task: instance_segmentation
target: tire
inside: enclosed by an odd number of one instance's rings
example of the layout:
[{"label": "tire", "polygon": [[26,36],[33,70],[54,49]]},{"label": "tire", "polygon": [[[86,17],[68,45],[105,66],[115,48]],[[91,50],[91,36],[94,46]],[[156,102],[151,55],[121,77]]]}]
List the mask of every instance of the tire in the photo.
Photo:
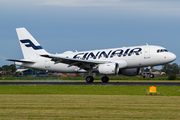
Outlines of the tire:
[{"label": "tire", "polygon": [[109,79],[109,78],[105,76],[101,78],[102,82],[104,83],[108,83]]},{"label": "tire", "polygon": [[94,80],[95,79],[91,76],[87,76],[86,79],[87,84],[88,83],[92,83]]},{"label": "tire", "polygon": [[154,78],[154,74],[150,74],[149,76],[150,78]]}]

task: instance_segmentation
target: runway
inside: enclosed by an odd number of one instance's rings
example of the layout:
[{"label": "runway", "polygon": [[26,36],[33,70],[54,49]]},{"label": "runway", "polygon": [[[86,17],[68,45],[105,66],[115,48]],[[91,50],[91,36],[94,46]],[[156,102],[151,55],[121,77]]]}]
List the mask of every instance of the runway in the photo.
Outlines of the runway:
[{"label": "runway", "polygon": [[158,86],[180,86],[180,82],[111,82],[107,83],[97,82],[92,83],[80,82],[0,82],[0,85],[143,85]]}]

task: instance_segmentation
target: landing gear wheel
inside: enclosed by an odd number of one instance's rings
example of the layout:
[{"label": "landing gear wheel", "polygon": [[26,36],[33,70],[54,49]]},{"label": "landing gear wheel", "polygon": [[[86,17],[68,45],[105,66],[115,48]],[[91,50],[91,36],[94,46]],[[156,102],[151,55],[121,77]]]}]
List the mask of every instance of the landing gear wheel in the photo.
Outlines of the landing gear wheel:
[{"label": "landing gear wheel", "polygon": [[109,80],[110,79],[106,76],[102,77],[101,79],[103,83],[107,83]]},{"label": "landing gear wheel", "polygon": [[149,76],[150,78],[154,78],[154,74],[150,74]]},{"label": "landing gear wheel", "polygon": [[88,83],[92,83],[94,80],[95,79],[91,76],[87,76],[86,79],[87,84]]}]

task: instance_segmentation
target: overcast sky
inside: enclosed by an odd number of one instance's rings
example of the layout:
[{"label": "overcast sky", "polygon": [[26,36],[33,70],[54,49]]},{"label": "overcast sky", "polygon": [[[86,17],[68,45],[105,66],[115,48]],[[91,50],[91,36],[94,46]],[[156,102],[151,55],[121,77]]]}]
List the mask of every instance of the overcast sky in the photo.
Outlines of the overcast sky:
[{"label": "overcast sky", "polygon": [[179,56],[180,56],[180,18],[180,0],[0,0],[0,66],[7,64],[13,64],[4,60],[8,58],[15,59],[22,59],[23,57],[16,33],[15,28],[21,27],[25,27],[46,50],[51,53],[61,53],[67,51],[76,51],[110,48],[114,48],[126,46],[131,46],[144,45],[147,43],[150,45],[158,45],[166,48],[177,55],[176,63],[180,64]]}]

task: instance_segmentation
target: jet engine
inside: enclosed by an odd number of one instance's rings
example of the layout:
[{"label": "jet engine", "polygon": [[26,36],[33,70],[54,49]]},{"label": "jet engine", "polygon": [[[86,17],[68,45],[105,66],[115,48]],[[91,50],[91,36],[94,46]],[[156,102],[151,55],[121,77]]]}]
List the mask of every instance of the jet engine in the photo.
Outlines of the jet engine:
[{"label": "jet engine", "polygon": [[106,75],[109,74],[115,74],[119,72],[119,67],[118,63],[106,63],[104,64],[100,64],[98,68],[99,73],[102,74]]},{"label": "jet engine", "polygon": [[121,71],[123,75],[128,76],[135,76],[139,74],[140,68],[130,68],[126,69],[122,69]]}]

